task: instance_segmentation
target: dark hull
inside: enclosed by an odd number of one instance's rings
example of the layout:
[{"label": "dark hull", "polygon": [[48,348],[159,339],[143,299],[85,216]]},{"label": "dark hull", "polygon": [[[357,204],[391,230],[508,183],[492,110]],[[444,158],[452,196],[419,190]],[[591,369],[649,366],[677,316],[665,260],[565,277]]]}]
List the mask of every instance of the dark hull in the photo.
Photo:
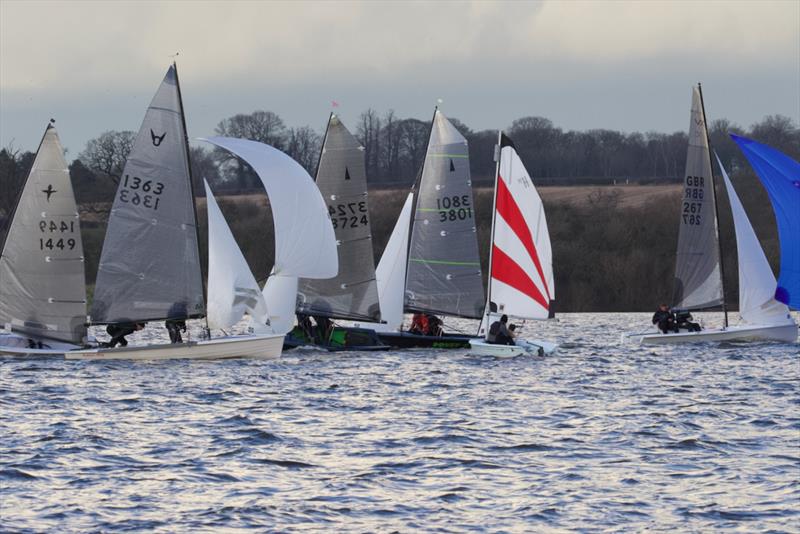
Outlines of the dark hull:
[{"label": "dark hull", "polygon": [[388,345],[394,348],[426,348],[449,349],[461,349],[470,347],[469,340],[475,337],[461,334],[444,334],[441,336],[429,336],[414,334],[407,332],[378,332],[377,336],[382,344]]},{"label": "dark hull", "polygon": [[364,351],[376,351],[390,349],[388,345],[382,343],[374,331],[369,329],[350,327],[335,326],[330,336],[324,340],[307,336],[301,329],[297,328],[285,336],[283,350],[288,350],[302,346],[312,346],[333,352],[353,350]]}]

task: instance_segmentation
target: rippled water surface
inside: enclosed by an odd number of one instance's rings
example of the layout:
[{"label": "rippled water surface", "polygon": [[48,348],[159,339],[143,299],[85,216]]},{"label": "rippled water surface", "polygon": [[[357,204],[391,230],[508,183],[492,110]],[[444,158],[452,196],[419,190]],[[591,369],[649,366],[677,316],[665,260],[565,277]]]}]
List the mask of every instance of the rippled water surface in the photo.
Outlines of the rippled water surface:
[{"label": "rippled water surface", "polygon": [[760,343],[651,348],[619,346],[619,332],[648,322],[649,315],[565,315],[557,323],[529,324],[525,330],[563,343],[560,354],[544,359],[493,360],[467,356],[464,350],[331,354],[308,350],[288,353],[279,361],[163,362],[78,362],[58,360],[0,359],[0,515],[3,531],[217,531],[221,530],[400,531],[733,531],[800,531],[800,358],[797,345]]}]

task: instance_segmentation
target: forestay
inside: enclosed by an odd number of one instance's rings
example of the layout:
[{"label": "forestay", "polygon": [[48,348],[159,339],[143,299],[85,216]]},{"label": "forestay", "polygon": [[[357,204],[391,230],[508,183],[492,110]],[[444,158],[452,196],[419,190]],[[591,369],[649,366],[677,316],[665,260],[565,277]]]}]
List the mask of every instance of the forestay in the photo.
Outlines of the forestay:
[{"label": "forestay", "polygon": [[198,246],[193,188],[191,183],[181,100],[175,65],[169,68],[149,107],[124,168],[110,215],[98,271],[91,317],[93,323],[117,323],[168,318],[180,319],[204,315],[203,288]]},{"label": "forestay", "polygon": [[467,141],[438,109],[434,117],[425,160],[419,186],[409,253],[405,300],[406,310],[480,319],[485,304],[475,222]]},{"label": "forestay", "polygon": [[496,313],[531,319],[545,319],[549,317],[555,294],[552,263],[552,250],[542,201],[512,143],[505,135],[501,135],[500,161],[496,183],[493,237],[491,256],[489,298],[496,307]]},{"label": "forestay", "polygon": [[78,212],[63,150],[55,128],[48,125],[17,203],[0,257],[0,326],[9,325],[11,330],[37,338],[45,338],[79,344],[86,337],[86,294],[83,251]]},{"label": "forestay", "polygon": [[789,311],[786,305],[775,300],[776,280],[762,248],[718,155],[717,160],[720,167],[731,207],[735,230],[737,244],[739,279],[739,314],[747,323],[763,325],[782,324],[787,323]]},{"label": "forestay", "polygon": [[316,178],[316,183],[325,202],[333,224],[338,250],[339,271],[337,277],[326,279],[302,279],[299,283],[297,312],[305,314],[355,320],[380,321],[381,316],[376,283],[370,220],[368,209],[364,149],[335,115],[331,114],[324,141]]},{"label": "forestay", "polygon": [[215,199],[208,183],[204,181],[207,201],[208,225],[208,279],[207,320],[209,328],[226,329],[237,323],[245,313],[249,314],[255,323],[265,325],[268,318],[267,307],[260,289]]},{"label": "forestay", "polygon": [[723,297],[717,226],[715,212],[714,187],[705,119],[699,89],[694,87],[693,93],[686,167],[684,176],[673,297],[673,307],[683,309],[701,309],[722,305]]},{"label": "forestay", "polygon": [[800,309],[800,163],[771,147],[740,136],[731,135],[751,164],[768,193],[775,214],[780,244],[780,271],[774,298],[794,309]]}]

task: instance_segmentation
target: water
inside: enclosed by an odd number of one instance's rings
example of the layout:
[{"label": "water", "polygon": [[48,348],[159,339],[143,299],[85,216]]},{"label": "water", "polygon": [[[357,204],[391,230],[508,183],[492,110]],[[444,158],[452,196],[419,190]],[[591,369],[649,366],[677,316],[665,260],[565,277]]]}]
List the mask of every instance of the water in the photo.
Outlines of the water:
[{"label": "water", "polygon": [[618,346],[618,331],[647,323],[649,315],[569,315],[554,323],[526,327],[565,343],[559,355],[545,359],[490,360],[470,357],[459,351],[327,354],[314,351],[289,352],[280,361],[165,362],[155,363],[0,360],[0,511],[3,531],[140,531],[155,532],[240,530],[377,531],[711,531],[800,531],[800,360],[797,346],[764,343],[652,348]]}]

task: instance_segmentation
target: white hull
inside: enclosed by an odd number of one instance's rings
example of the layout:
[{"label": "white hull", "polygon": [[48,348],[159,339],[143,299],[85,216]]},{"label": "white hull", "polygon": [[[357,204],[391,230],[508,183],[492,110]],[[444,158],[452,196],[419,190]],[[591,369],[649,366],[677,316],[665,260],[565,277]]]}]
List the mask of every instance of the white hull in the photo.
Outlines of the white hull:
[{"label": "white hull", "polygon": [[726,328],[708,329],[697,332],[684,332],[663,334],[659,332],[653,332],[642,334],[623,334],[622,338],[623,342],[628,341],[641,344],[656,345],[679,343],[692,343],[730,341],[777,341],[789,343],[795,342],[798,337],[798,328],[796,324],[791,323],[780,325],[750,325],[730,326]]},{"label": "white hull", "polygon": [[497,358],[511,358],[521,356],[538,356],[549,355],[555,352],[557,348],[557,344],[551,342],[539,340],[531,340],[521,339],[516,341],[516,345],[502,345],[489,343],[483,338],[470,339],[470,354],[484,356],[489,356]]},{"label": "white hull", "polygon": [[159,360],[180,359],[211,360],[235,358],[273,359],[280,357],[285,336],[281,334],[271,334],[269,335],[247,335],[226,337],[204,341],[173,344],[152,345],[132,347],[104,348],[71,351],[64,354],[66,359],[106,360]]},{"label": "white hull", "polygon": [[43,348],[32,348],[28,347],[28,338],[12,333],[0,333],[0,355],[9,356],[60,356],[71,350],[78,349],[78,346],[69,343],[45,340],[41,342],[45,345]]}]

